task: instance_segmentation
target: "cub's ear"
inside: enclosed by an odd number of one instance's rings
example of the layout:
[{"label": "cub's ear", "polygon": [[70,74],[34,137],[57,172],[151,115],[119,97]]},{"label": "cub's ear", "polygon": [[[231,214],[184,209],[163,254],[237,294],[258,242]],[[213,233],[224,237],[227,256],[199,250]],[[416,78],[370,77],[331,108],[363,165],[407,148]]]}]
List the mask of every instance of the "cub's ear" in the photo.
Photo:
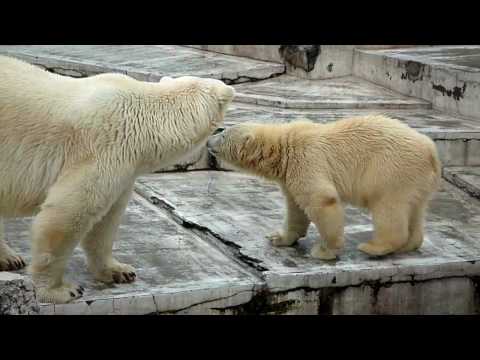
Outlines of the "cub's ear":
[{"label": "cub's ear", "polygon": [[160,79],[159,83],[160,81],[160,83],[166,81],[173,80],[173,78],[168,76],[164,76]]},{"label": "cub's ear", "polygon": [[255,138],[253,134],[251,133],[246,133],[243,137],[244,142],[245,144],[249,144],[253,142]]}]

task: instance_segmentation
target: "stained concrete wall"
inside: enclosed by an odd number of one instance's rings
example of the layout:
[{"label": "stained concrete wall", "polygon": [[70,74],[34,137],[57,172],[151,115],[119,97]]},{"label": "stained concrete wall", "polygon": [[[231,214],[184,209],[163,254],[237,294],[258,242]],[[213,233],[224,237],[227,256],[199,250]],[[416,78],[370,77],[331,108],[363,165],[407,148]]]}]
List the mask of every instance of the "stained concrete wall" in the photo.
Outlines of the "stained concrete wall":
[{"label": "stained concrete wall", "polygon": [[353,53],[355,48],[364,49],[389,49],[411,47],[416,45],[188,45],[192,47],[199,49],[237,56],[241,56],[255,59],[280,63],[285,63],[287,66],[287,73],[303,78],[310,79],[323,79],[351,75],[353,64]]}]

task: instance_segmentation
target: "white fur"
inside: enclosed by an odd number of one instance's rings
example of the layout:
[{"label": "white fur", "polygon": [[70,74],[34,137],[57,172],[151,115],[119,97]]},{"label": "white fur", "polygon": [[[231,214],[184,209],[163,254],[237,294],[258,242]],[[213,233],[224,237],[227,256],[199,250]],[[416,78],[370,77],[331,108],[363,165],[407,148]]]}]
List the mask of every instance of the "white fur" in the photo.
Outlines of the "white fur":
[{"label": "white fur", "polygon": [[50,73],[15,59],[0,56],[0,270],[14,270],[24,266],[23,261],[6,245],[1,218],[37,215],[32,226],[32,263],[30,269],[38,289],[39,301],[65,303],[81,295],[82,288],[62,282],[66,263],[76,245],[81,243],[86,252],[89,268],[97,279],[106,282],[129,282],[135,279],[134,268],[115,260],[112,255],[112,245],[120,220],[132,192],[134,180],[140,174],[150,172],[170,165],[206,144],[208,136],[223,123],[224,114],[234,95],[233,88],[217,80],[185,77],[154,83],[141,82],[127,76],[118,74],[104,74],[82,79],[74,79]]}]

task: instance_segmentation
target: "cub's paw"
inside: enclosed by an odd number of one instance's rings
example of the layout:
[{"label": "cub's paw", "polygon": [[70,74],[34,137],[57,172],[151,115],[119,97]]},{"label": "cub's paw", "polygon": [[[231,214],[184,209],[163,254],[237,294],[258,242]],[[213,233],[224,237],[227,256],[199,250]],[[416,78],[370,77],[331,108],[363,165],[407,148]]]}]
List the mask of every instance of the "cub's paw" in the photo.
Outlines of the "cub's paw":
[{"label": "cub's paw", "polygon": [[136,280],[136,275],[135,268],[127,264],[124,264],[117,261],[114,261],[106,267],[100,272],[95,272],[95,279],[108,284],[113,283],[130,283]]},{"label": "cub's paw", "polygon": [[19,270],[25,267],[26,265],[25,261],[19,256],[18,256],[14,254],[8,254],[10,255],[1,256],[0,259],[0,271],[12,271]]},{"label": "cub's paw", "polygon": [[335,260],[337,257],[340,250],[331,249],[323,247],[319,244],[315,244],[312,249],[310,255],[314,258],[320,259],[323,260]]},{"label": "cub's paw", "polygon": [[375,243],[371,241],[368,242],[360,244],[357,248],[361,251],[371,256],[384,256],[389,254],[395,251],[395,249],[389,244]]},{"label": "cub's paw", "polygon": [[62,285],[54,288],[47,288],[45,287],[37,288],[37,298],[40,303],[46,303],[63,304],[68,303],[83,296],[84,291],[83,287],[75,284],[63,283]]},{"label": "cub's paw", "polygon": [[266,238],[271,241],[272,245],[278,247],[292,246],[296,242],[298,238],[290,236],[286,236],[279,232],[277,232],[270,235],[267,235]]}]

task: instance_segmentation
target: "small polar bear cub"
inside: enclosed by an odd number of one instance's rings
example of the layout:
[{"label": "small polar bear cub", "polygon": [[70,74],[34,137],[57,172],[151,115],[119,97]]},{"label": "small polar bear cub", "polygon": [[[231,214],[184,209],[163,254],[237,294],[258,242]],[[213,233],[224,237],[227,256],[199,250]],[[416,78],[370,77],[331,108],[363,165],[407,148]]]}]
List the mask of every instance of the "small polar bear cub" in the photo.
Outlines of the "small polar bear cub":
[{"label": "small polar bear cub", "polygon": [[176,79],[166,78],[157,83],[142,82],[121,74],[103,74],[86,78],[76,79],[53,74],[22,61],[2,56],[0,60],[0,235],[0,271],[16,270],[25,266],[25,262],[5,242],[2,218],[36,215],[32,227],[32,260],[30,268],[40,302],[66,303],[81,296],[84,290],[80,287],[63,281],[65,266],[75,247],[80,243],[86,254],[88,268],[97,280],[107,283],[124,283],[134,281],[136,276],[134,267],[115,260],[112,254],[112,245],[123,213],[131,196],[135,179],[138,175],[169,166],[205,146],[209,136],[222,124],[225,112],[234,95],[234,89],[218,80],[185,76]]},{"label": "small polar bear cub", "polygon": [[291,246],[300,238],[305,236],[310,223],[314,223],[321,236],[310,252],[313,257],[327,260],[337,258],[344,245],[344,219],[343,202],[368,209],[372,214],[374,225],[374,238],[358,246],[360,250],[372,256],[380,256],[396,252],[414,251],[422,245],[425,212],[432,193],[439,187],[441,168],[436,148],[432,140],[398,121],[384,116],[374,115],[341,120],[327,124],[317,124],[307,121],[301,121],[278,125],[244,124],[234,126],[221,133],[210,138],[207,145],[211,153],[240,170],[278,182],[286,200],[287,213],[282,231],[268,237],[275,246]]}]

